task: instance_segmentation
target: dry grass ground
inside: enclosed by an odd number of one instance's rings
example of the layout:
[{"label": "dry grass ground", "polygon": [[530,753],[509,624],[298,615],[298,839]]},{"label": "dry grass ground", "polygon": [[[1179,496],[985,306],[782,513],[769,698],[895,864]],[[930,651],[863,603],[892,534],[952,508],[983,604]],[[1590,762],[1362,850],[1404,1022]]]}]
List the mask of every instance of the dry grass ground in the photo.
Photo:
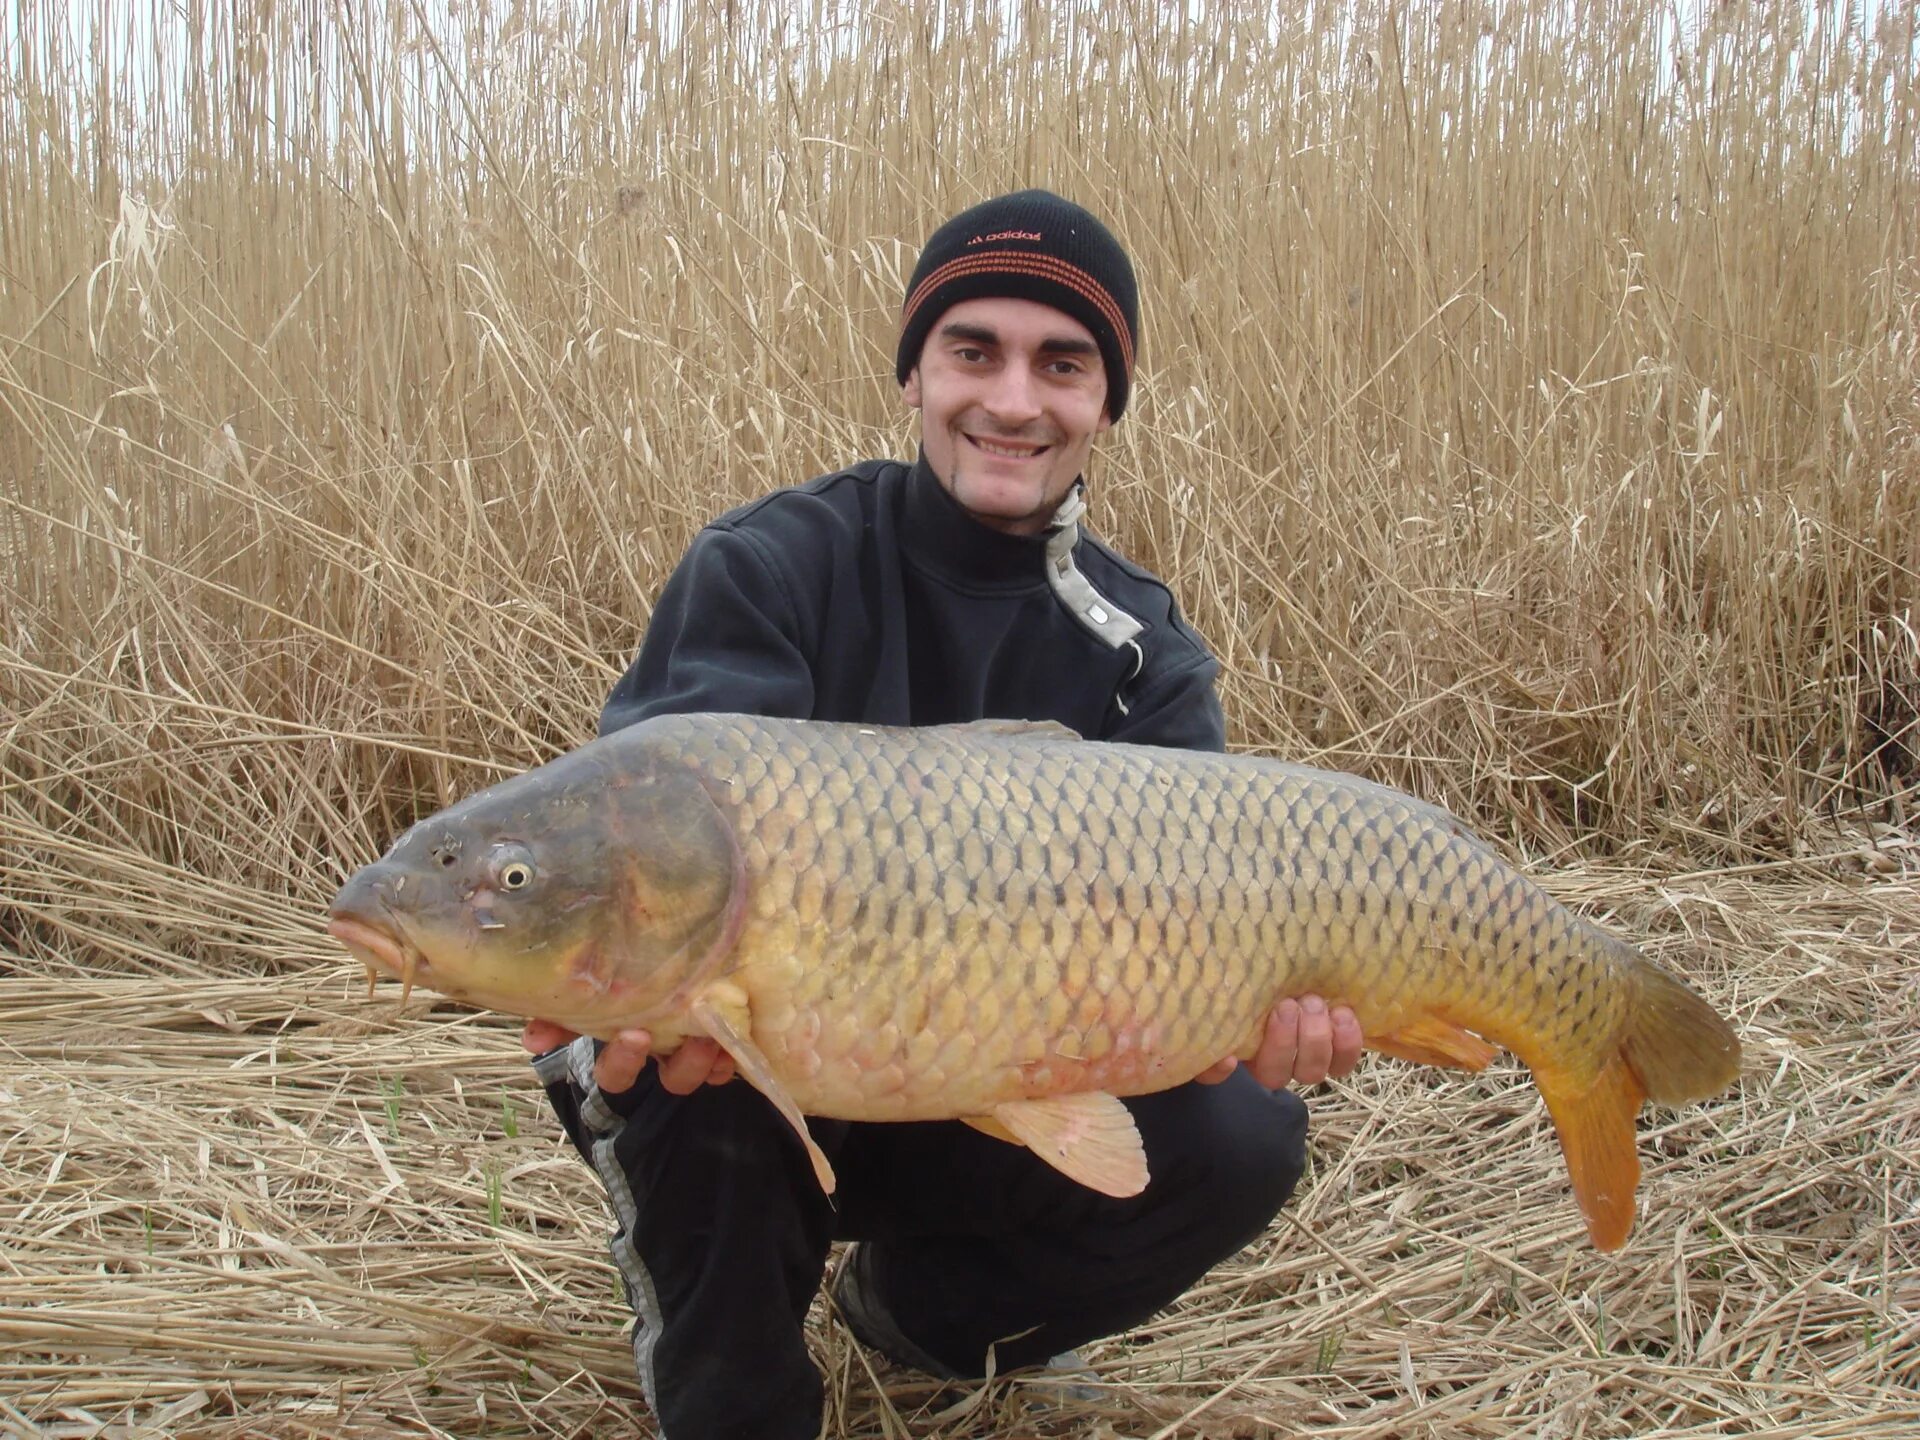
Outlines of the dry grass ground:
[{"label": "dry grass ground", "polygon": [[[1920,940],[1920,880],[1819,863],[1768,878],[1583,871],[1560,878],[1567,899],[1657,936],[1654,953],[1689,971],[1742,1026],[1749,1052],[1741,1087],[1723,1103],[1646,1117],[1643,1219],[1627,1250],[1608,1258],[1588,1249],[1536,1091],[1514,1067],[1466,1081],[1383,1061],[1316,1097],[1312,1178],[1270,1234],[1144,1330],[1092,1350],[1103,1398],[1047,1411],[1020,1382],[937,1389],[864,1353],[822,1312],[810,1336],[831,1383],[831,1437],[1030,1435],[1420,1437],[1786,1436],[1894,1440],[1920,1427],[1920,989],[1910,960]],[[0,1434],[137,1436],[646,1435],[597,1183],[559,1138],[508,1027],[417,998],[399,1012],[394,987],[370,1001],[346,965],[325,961],[272,978],[0,979]]]},{"label": "dry grass ground", "polygon": [[1021,182],[1064,189],[1109,215],[1138,258],[1147,318],[1137,398],[1092,471],[1097,526],[1168,579],[1221,656],[1235,744],[1362,771],[1452,805],[1561,892],[1695,978],[1747,1036],[1743,1084],[1723,1101],[1648,1120],[1642,1228],[1618,1258],[1587,1250],[1535,1093],[1513,1069],[1468,1082],[1383,1063],[1316,1098],[1315,1174],[1285,1221],[1156,1324],[1098,1350],[1104,1406],[1035,1414],[1010,1384],[934,1393],[862,1356],[827,1315],[811,1333],[833,1384],[829,1437],[1026,1434],[1614,1437],[1760,1435],[1888,1440],[1920,1433],[1919,878],[1911,807],[1920,778],[1920,18],[1911,5],[1363,4],[1274,21],[1271,5],[764,3],[603,6],[20,3],[0,40],[0,1339],[0,1435],[644,1435],[594,1180],[557,1142],[508,1029],[467,1014],[365,997],[317,922],[333,886],[420,811],[581,740],[691,529],[732,501],[912,441],[889,374],[894,318],[917,238],[961,204]]}]

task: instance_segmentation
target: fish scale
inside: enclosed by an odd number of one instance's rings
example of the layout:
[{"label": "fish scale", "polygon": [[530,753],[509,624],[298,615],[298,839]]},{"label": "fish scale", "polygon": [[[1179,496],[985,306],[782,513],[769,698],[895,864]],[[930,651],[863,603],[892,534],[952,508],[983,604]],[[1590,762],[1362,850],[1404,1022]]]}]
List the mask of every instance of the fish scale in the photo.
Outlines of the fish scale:
[{"label": "fish scale", "polygon": [[[1396,1029],[1402,996],[1428,966],[1448,1000],[1503,970],[1499,945],[1473,944],[1472,924],[1487,938],[1513,932],[1517,954],[1578,931],[1576,916],[1538,908],[1521,927],[1497,857],[1456,827],[1436,828],[1433,811],[1347,779],[1271,762],[1235,769],[1233,792],[1206,783],[1213,758],[1108,747],[1098,774],[1086,779],[1086,747],[1037,737],[1004,744],[929,743],[924,734],[861,734],[859,728],[792,727],[743,717],[690,731],[681,763],[728,780],[727,793],[743,818],[742,845],[755,904],[736,951],[735,976],[776,1013],[819,1016],[813,1052],[760,1025],[755,1038],[810,1074],[793,1095],[807,1113],[927,1118],[1044,1093],[1071,1075],[1074,1062],[1101,1062],[1134,1033],[1112,1016],[1157,1015],[1163,1036],[1137,1070],[1102,1087],[1126,1095],[1188,1078],[1227,1053],[1252,1054],[1264,1001],[1311,989],[1357,1004],[1369,1029]],[[918,1068],[908,1063],[922,974],[971,1001],[956,1067]],[[880,867],[888,908],[856,915],[867,875],[831,872],[820,826],[857,854],[868,815],[885,809],[893,828],[874,838],[896,862]],[[1539,1028],[1551,1016],[1565,1033],[1594,1028],[1595,1007],[1556,1013],[1554,991],[1481,996],[1482,1023],[1501,1029]],[[820,773],[820,755],[849,782],[851,803],[781,825],[776,790]],[[863,1027],[889,1023],[900,1036],[891,1053],[877,1057],[870,1037],[836,1050],[830,1018],[854,976],[869,977],[857,1015]],[[1010,887],[1024,847],[1052,856],[1051,888]],[[1447,940],[1422,957],[1414,903],[1448,922]],[[1002,995],[1036,988],[1053,1002],[1005,1016]],[[1566,947],[1563,981],[1606,957]],[[835,901],[854,908],[852,923],[826,923]],[[987,764],[1006,801],[991,804],[983,779]],[[751,762],[767,746],[778,763]]]},{"label": "fish scale", "polygon": [[[964,1118],[1111,1194],[1134,1193],[1148,1181],[1136,1131],[1118,1099],[1186,1082],[1228,1054],[1251,1058],[1278,999],[1308,992],[1354,1007],[1370,1047],[1409,1060],[1478,1069],[1503,1045],[1531,1067],[1553,1117],[1592,1238],[1610,1249],[1626,1239],[1638,1176],[1633,1119],[1645,1098],[1673,1104],[1717,1093],[1737,1074],[1738,1041],[1704,1001],[1625,943],[1567,910],[1444,811],[1388,786],[1274,760],[1081,741],[1058,726],[999,721],[909,730],[705,714],[657,718],[603,739],[424,820],[340,893],[333,930],[364,960],[468,1000],[601,1035],[644,1024],[662,1052],[689,1034],[713,1035],[805,1139],[824,1185],[832,1170],[807,1134],[806,1115],[877,1121]],[[523,896],[504,892],[504,855],[528,865]]]}]

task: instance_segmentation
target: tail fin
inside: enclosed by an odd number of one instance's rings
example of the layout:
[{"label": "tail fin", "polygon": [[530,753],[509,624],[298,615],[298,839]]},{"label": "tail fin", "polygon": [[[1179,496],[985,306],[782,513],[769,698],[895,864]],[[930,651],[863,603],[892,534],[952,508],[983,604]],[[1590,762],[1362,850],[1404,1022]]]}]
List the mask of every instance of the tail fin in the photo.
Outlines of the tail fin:
[{"label": "tail fin", "polygon": [[1623,943],[1608,938],[1629,996],[1618,1047],[1591,1082],[1549,1062],[1535,1067],[1535,1076],[1559,1135],[1577,1198],[1595,1246],[1607,1252],[1621,1248],[1631,1230],[1640,1169],[1635,1144],[1635,1118],[1645,1099],[1671,1105],[1702,1099],[1724,1090],[1738,1074],[1740,1046],[1730,1026],[1694,991]]},{"label": "tail fin", "polygon": [[1635,1120],[1646,1093],[1622,1054],[1610,1057],[1592,1083],[1582,1086],[1567,1071],[1546,1065],[1535,1070],[1535,1077],[1559,1136],[1577,1200],[1593,1243],[1604,1252],[1620,1249],[1632,1228],[1640,1168],[1636,1148]]},{"label": "tail fin", "polygon": [[1615,958],[1626,974],[1630,998],[1622,1051],[1651,1100],[1672,1106],[1704,1099],[1725,1090],[1739,1076],[1740,1042],[1730,1026],[1710,1005],[1680,980],[1649,961],[1621,941]]}]

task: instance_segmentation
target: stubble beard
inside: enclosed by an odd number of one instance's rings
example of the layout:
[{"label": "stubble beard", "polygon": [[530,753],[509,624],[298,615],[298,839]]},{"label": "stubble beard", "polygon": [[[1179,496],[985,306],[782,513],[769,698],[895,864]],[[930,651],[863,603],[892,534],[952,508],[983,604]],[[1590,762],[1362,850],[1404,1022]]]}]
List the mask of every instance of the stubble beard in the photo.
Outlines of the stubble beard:
[{"label": "stubble beard", "polygon": [[955,430],[953,448],[953,471],[950,492],[958,504],[976,521],[996,530],[1030,533],[1040,532],[1062,502],[1071,484],[1071,478],[1054,492],[1062,443],[1058,435],[1041,437],[984,432],[984,439],[1010,444],[1046,446],[1044,459],[1030,462],[1040,473],[1021,482],[1039,484],[1038,498],[1032,507],[1018,513],[977,508],[965,499],[971,488],[999,487],[1005,482],[987,472],[992,458],[978,451],[965,431]]}]

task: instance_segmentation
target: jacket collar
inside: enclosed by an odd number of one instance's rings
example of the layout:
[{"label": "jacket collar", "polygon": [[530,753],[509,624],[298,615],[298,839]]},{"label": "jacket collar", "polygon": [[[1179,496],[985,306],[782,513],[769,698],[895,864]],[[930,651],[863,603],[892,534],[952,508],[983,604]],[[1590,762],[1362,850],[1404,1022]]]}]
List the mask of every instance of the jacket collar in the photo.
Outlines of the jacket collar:
[{"label": "jacket collar", "polygon": [[1013,536],[981,523],[960,506],[941,484],[922,454],[911,469],[906,485],[901,525],[903,547],[919,569],[954,583],[972,588],[1013,591],[1046,585],[1047,535]]}]

